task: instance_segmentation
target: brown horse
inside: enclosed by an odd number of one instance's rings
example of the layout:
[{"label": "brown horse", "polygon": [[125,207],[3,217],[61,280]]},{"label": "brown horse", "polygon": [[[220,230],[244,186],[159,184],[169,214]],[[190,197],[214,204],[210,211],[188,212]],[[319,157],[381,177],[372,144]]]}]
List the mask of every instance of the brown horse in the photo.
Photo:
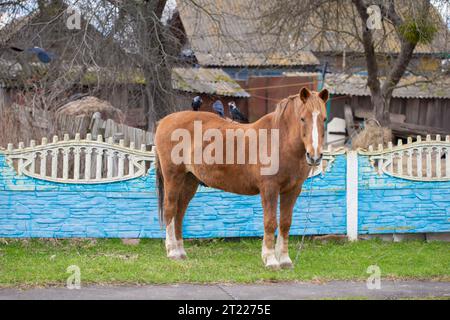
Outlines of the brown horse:
[{"label": "brown horse", "polygon": [[[181,259],[186,258],[182,237],[182,221],[189,202],[195,194],[199,183],[229,192],[246,195],[260,194],[264,213],[264,233],[262,249],[262,258],[265,266],[273,269],[293,267],[288,252],[288,238],[294,205],[301,191],[302,185],[307,178],[312,166],[317,166],[321,162],[326,110],[325,105],[329,95],[326,88],[319,93],[302,88],[299,94],[283,99],[277,106],[275,111],[250,124],[242,124],[231,122],[211,113],[186,111],[170,114],[159,122],[155,136],[155,143],[157,147],[156,165],[160,218],[166,223],[166,246],[168,258]],[[258,144],[267,141],[267,136],[271,136],[271,144],[266,146],[267,156],[263,158],[263,152],[259,149],[259,160],[254,153],[258,154],[258,148],[254,147],[252,138],[257,137]],[[277,226],[277,204],[280,196],[280,206],[279,233],[275,246],[275,233]],[[244,137],[244,142],[235,144],[233,139],[228,139],[230,133],[237,132],[233,138]],[[269,169],[267,158],[270,152],[272,163]],[[203,139],[198,137],[199,132],[203,134]]]}]

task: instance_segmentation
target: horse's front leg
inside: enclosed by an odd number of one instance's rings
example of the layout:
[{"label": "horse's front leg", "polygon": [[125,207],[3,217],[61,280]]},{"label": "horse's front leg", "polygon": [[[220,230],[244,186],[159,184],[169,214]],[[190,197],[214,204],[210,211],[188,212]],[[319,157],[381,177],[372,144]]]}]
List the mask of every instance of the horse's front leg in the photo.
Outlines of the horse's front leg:
[{"label": "horse's front leg", "polygon": [[275,270],[280,268],[280,265],[275,255],[275,233],[277,226],[277,211],[278,195],[279,191],[275,188],[266,188],[261,191],[261,196],[262,204],[264,212],[264,235],[262,247],[262,260],[266,267]]},{"label": "horse's front leg", "polygon": [[280,195],[280,216],[279,231],[276,244],[276,256],[280,264],[281,268],[292,268],[293,264],[289,256],[288,247],[289,231],[291,226],[292,220],[293,209],[296,201],[301,190],[301,188],[295,188],[288,192],[284,193]]}]

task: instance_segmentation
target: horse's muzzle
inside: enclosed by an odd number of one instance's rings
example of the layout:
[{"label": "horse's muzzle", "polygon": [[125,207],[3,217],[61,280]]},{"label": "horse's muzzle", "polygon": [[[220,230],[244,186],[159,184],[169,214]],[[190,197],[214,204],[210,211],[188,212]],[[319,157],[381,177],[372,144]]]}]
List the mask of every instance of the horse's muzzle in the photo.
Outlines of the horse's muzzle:
[{"label": "horse's muzzle", "polygon": [[320,164],[322,160],[323,156],[322,152],[320,155],[312,157],[310,154],[310,153],[307,152],[306,155],[306,160],[308,165],[312,166],[316,166]]}]

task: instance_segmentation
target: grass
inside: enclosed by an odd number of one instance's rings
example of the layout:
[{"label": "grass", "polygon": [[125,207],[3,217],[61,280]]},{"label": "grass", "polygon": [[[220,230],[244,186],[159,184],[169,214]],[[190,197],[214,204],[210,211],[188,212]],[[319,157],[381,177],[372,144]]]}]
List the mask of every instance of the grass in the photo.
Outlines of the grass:
[{"label": "grass", "polygon": [[[135,246],[125,245],[118,239],[88,240],[34,240],[4,240],[0,245],[0,287],[22,287],[55,285],[64,286],[69,275],[66,270],[69,265],[78,265],[81,270],[81,280],[83,284],[138,284],[189,283],[248,283],[264,281],[312,281],[319,282],[331,280],[365,280],[369,276],[366,272],[368,265],[378,265],[381,269],[381,278],[420,279],[450,281],[450,243],[410,241],[396,243],[373,240],[355,242],[325,243],[307,241],[297,263],[293,270],[269,271],[263,267],[260,257],[260,249],[261,241],[257,239],[192,241],[185,241],[189,259],[181,262],[171,261],[166,258],[162,240],[141,240],[140,244]],[[291,258],[295,260],[299,238],[291,238]]]}]

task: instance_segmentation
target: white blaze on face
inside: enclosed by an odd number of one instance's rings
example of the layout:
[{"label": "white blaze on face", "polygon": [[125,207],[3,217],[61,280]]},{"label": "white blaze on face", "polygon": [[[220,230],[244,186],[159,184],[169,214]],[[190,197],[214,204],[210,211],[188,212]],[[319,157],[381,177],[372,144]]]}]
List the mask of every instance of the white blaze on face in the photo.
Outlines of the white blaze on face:
[{"label": "white blaze on face", "polygon": [[320,113],[316,111],[312,113],[313,120],[312,137],[312,144],[314,151],[314,157],[317,157],[318,155],[317,151],[319,143],[319,137],[317,121],[318,116]]}]

